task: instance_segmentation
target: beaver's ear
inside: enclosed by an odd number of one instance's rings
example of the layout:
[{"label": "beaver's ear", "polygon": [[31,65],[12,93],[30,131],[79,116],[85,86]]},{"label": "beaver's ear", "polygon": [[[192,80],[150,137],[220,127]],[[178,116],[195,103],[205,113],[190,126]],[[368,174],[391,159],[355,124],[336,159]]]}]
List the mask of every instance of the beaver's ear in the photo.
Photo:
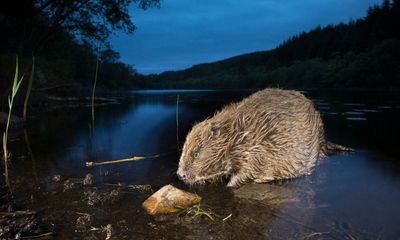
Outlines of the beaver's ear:
[{"label": "beaver's ear", "polygon": [[211,125],[209,130],[211,134],[211,136],[219,136],[221,132],[221,128],[219,126],[212,124],[214,125]]}]

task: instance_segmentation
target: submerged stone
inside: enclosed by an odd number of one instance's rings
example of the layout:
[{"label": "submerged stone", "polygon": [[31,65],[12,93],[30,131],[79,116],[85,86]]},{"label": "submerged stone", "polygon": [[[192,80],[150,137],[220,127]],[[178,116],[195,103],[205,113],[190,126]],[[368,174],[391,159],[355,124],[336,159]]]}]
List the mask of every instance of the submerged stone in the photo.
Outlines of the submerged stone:
[{"label": "submerged stone", "polygon": [[201,198],[199,195],[191,193],[178,189],[171,185],[166,185],[160,189],[151,196],[141,204],[148,214],[153,215],[172,213],[180,211],[200,202]]},{"label": "submerged stone", "polygon": [[288,187],[280,186],[266,183],[264,184],[248,184],[234,190],[234,195],[236,198],[260,201],[271,203],[275,203],[279,204],[285,202],[291,202],[297,200],[295,195]]}]

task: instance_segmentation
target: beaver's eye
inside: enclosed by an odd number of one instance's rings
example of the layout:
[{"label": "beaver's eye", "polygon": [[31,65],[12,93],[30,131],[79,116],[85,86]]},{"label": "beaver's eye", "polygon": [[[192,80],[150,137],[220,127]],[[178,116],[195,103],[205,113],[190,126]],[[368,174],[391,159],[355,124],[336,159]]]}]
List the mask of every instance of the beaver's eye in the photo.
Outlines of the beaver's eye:
[{"label": "beaver's eye", "polygon": [[193,156],[195,157],[193,158],[197,158],[199,156],[199,152],[195,152]]}]

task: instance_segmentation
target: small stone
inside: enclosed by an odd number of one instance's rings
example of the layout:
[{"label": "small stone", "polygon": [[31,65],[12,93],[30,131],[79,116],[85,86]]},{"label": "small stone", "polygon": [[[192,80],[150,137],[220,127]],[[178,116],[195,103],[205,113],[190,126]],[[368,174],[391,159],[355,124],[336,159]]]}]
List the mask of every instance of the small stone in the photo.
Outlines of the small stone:
[{"label": "small stone", "polygon": [[86,213],[84,214],[80,214],[82,215],[78,217],[76,221],[76,227],[77,231],[82,232],[83,232],[87,231],[90,227],[92,223],[93,220],[91,215]]},{"label": "small stone", "polygon": [[171,185],[166,185],[160,189],[147,199],[143,202],[142,206],[148,214],[153,215],[172,213],[180,211],[191,206],[200,202],[201,198],[199,195],[191,193],[178,189]]},{"label": "small stone", "polygon": [[64,181],[63,186],[64,187],[63,191],[67,191],[72,189],[74,188],[76,184],[72,181],[68,179],[69,180]]},{"label": "small stone", "polygon": [[63,179],[62,178],[60,174],[55,174],[57,175],[52,176],[52,178],[51,178],[53,182],[59,182]]},{"label": "small stone", "polygon": [[83,181],[83,185],[86,186],[92,186],[93,184],[93,175],[89,173],[85,176],[85,177]]},{"label": "small stone", "polygon": [[84,196],[83,200],[88,204],[86,205],[93,206],[98,204],[102,204],[103,200],[102,194],[101,194],[96,190],[98,189],[89,189],[86,191],[84,191]]},{"label": "small stone", "polygon": [[104,239],[108,240],[111,239],[113,231],[112,225],[111,224],[107,224],[107,225],[103,231],[105,231],[106,235],[106,238]]}]

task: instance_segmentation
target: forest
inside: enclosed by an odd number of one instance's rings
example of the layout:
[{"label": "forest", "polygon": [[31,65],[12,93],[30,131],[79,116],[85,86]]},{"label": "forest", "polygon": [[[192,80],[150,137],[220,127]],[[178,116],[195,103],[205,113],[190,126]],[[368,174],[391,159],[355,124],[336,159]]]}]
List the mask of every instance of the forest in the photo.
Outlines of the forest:
[{"label": "forest", "polygon": [[129,5],[134,4],[140,9],[145,10],[152,7],[159,7],[159,0],[102,0],[96,1],[80,0],[68,1],[46,0],[5,0],[0,2],[0,88],[1,104],[4,109],[6,105],[6,97],[9,93],[15,68],[16,56],[18,56],[21,75],[25,77],[21,87],[23,91],[27,88],[34,56],[35,66],[33,86],[34,94],[43,89],[53,89],[61,86],[69,86],[65,91],[84,92],[93,85],[97,59],[99,63],[99,69],[98,80],[100,88],[115,89],[131,88],[134,84],[134,80],[138,75],[133,67],[124,63],[119,60],[119,53],[113,50],[109,42],[109,36],[115,32],[123,32],[131,35],[136,28],[129,14]]},{"label": "forest", "polygon": [[[127,14],[127,6],[134,1],[140,8],[159,7],[159,0],[96,1],[91,5],[86,5],[84,0],[59,3],[53,0],[41,1],[3,1],[0,13],[0,31],[7,34],[0,34],[0,95],[5,106],[5,97],[10,90],[11,80],[14,73],[15,57],[19,55],[21,71],[28,79],[33,55],[37,58],[33,89],[47,89],[59,86],[72,86],[65,91],[84,92],[92,86],[97,60],[99,60],[98,87],[105,89],[134,89],[193,88],[261,88],[270,86],[277,87],[300,88],[374,88],[384,89],[400,87],[400,0],[385,0],[381,5],[370,7],[365,18],[325,27],[318,27],[310,31],[300,33],[288,39],[272,50],[251,53],[211,63],[201,64],[179,71],[168,71],[160,74],[142,75],[137,72],[134,67],[120,61],[118,52],[114,51],[107,40],[113,30],[131,33],[135,30],[135,26]],[[23,81],[22,88],[27,88],[27,81]]]},{"label": "forest", "polygon": [[136,87],[147,88],[257,88],[269,87],[306,88],[360,88],[377,89],[400,88],[400,0],[385,0],[382,5],[369,8],[367,15],[364,19],[353,20],[336,25],[330,25],[322,28],[318,27],[308,32],[304,32],[294,36],[280,44],[276,49],[247,54],[212,63],[200,64],[182,71],[171,71],[156,75],[152,75],[137,79]]}]

